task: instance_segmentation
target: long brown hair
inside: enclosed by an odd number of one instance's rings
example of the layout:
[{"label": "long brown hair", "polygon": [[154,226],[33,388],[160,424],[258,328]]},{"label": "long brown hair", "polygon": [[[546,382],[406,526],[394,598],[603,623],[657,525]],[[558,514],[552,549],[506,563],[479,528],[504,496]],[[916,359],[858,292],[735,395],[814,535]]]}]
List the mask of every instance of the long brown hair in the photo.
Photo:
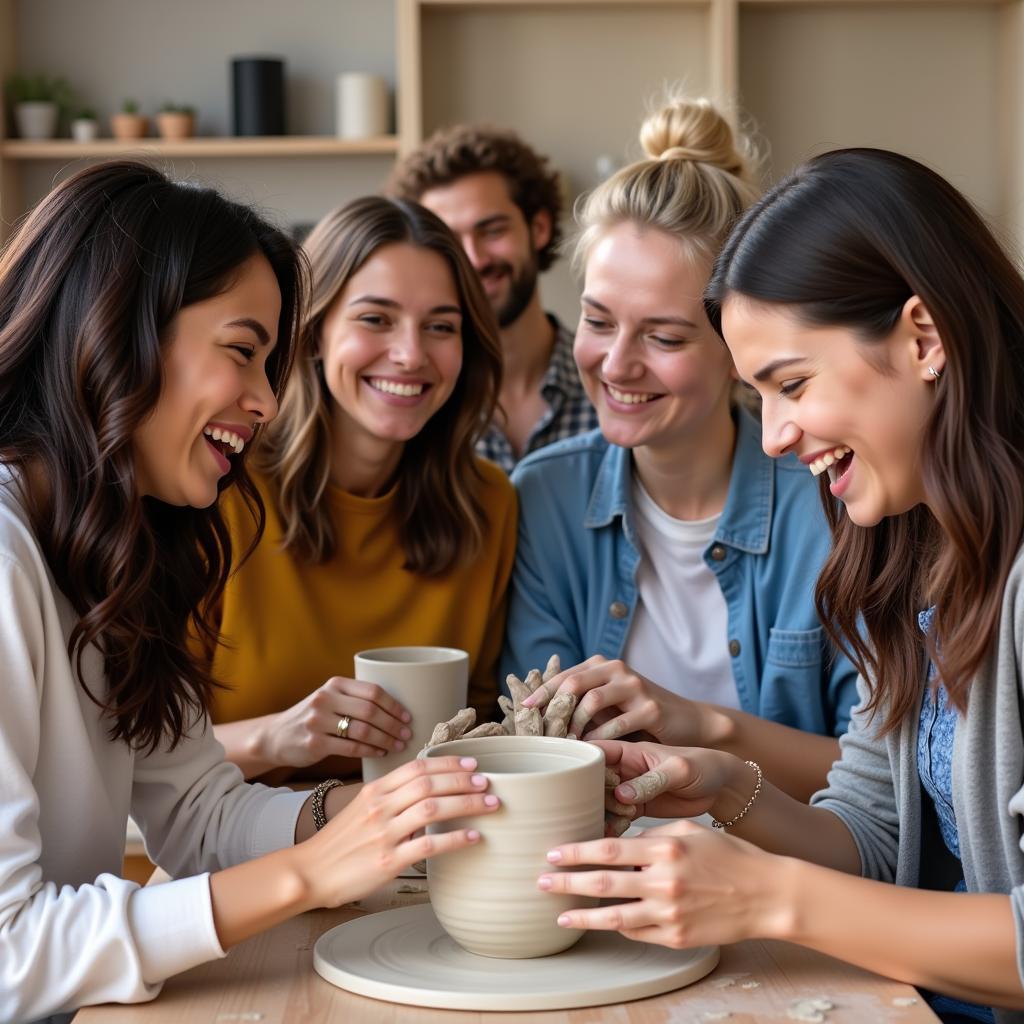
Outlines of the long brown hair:
[{"label": "long brown hair", "polygon": [[451,269],[462,310],[463,365],[452,394],[417,436],[405,443],[398,470],[397,502],[399,534],[405,555],[405,569],[428,576],[443,574],[459,561],[472,559],[483,545],[486,519],[478,494],[482,479],[473,446],[492,420],[500,384],[501,352],[497,324],[484,292],[458,241],[441,220],[416,202],[367,196],[326,214],[304,243],[312,274],[310,302],[303,319],[297,366],[283,397],[280,415],[267,432],[257,458],[272,484],[284,527],[284,548],[313,565],[330,560],[337,546],[326,496],[331,466],[331,411],[334,401],[323,378],[319,361],[320,337],[324,319],[352,276],[385,244],[408,243],[440,254]]},{"label": "long brown hair", "polygon": [[[69,654],[90,697],[111,720],[110,737],[152,751],[164,737],[173,745],[209,705],[215,682],[187,644],[189,631],[211,645],[217,637],[201,613],[223,590],[232,557],[228,532],[217,509],[178,508],[138,494],[132,434],[156,406],[163,384],[162,358],[170,324],[180,309],[222,292],[245,261],[257,252],[267,256],[283,297],[277,345],[266,369],[273,389],[280,390],[289,366],[301,288],[298,254],[287,238],[252,212],[209,189],[173,182],[147,164],[126,161],[101,164],[77,173],[56,188],[30,214],[0,258],[0,459],[14,468],[25,495],[32,526],[58,586],[79,616],[69,638]],[[104,693],[91,693],[82,676],[82,656],[90,644],[101,650],[106,676]],[[261,528],[263,507],[245,471],[243,454],[220,483],[240,487]]]},{"label": "long brown hair", "polygon": [[[707,294],[709,314],[720,331],[720,303],[734,292],[765,302],[791,306],[802,322],[815,326],[840,326],[855,330],[871,358],[873,343],[890,336],[909,297],[919,295],[932,315],[945,349],[946,368],[935,386],[935,401],[921,441],[921,467],[928,503],[864,529],[850,522],[822,484],[822,496],[835,544],[818,581],[816,597],[821,616],[872,687],[869,710],[883,710],[883,731],[893,730],[921,696],[924,651],[932,658],[956,708],[965,709],[972,680],[994,645],[1006,580],[1024,537],[1024,282],[972,205],[936,173],[908,158],[882,150],[840,150],[814,159],[773,188],[740,222],[719,258]],[[934,604],[934,629],[924,641],[915,613]]]}]

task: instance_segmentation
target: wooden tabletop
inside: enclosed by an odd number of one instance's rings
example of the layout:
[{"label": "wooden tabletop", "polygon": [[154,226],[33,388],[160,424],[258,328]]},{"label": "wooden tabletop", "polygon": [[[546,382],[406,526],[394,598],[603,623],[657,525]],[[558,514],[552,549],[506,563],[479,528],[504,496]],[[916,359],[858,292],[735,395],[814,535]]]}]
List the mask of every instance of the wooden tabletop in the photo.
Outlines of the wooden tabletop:
[{"label": "wooden tabletop", "polygon": [[825,998],[834,1008],[803,1017],[829,1024],[862,1024],[866,1021],[913,1024],[938,1021],[913,987],[897,983],[801,947],[774,941],[747,941],[722,949],[720,965],[703,981],[671,993],[619,1005],[561,1011],[496,1013],[425,1009],[379,1001],[351,994],[322,980],[312,969],[312,949],[318,937],[330,928],[363,914],[426,902],[426,880],[399,879],[361,902],[338,910],[306,913],[236,947],[225,959],[206,964],[169,980],[155,1002],[126,1006],[104,1005],[79,1011],[74,1024],[179,1024],[192,1021],[213,1024],[307,1024],[439,1024],[489,1022],[508,1024],[699,1024],[727,1018],[730,1024],[757,1022],[793,1023],[790,1012],[800,1000]]}]

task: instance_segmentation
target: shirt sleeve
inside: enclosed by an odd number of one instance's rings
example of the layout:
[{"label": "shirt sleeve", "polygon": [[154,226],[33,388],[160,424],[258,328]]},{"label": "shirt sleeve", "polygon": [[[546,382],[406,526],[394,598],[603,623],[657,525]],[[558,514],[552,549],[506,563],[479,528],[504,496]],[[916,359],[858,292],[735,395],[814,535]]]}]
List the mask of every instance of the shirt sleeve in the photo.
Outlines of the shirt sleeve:
[{"label": "shirt sleeve", "polygon": [[895,881],[900,825],[891,760],[887,741],[877,735],[878,716],[872,722],[862,707],[869,694],[862,678],[858,678],[857,688],[861,701],[853,710],[849,729],[840,739],[840,756],[828,774],[827,786],[812,797],[811,804],[828,810],[840,817],[851,832],[861,858],[863,877],[890,882]]},{"label": "shirt sleeve", "polygon": [[557,515],[557,510],[549,507],[551,487],[535,469],[529,476],[514,474],[520,501],[518,537],[515,563],[511,579],[505,643],[501,661],[500,679],[503,692],[508,692],[503,680],[512,672],[521,678],[533,667],[543,670],[551,654],[558,654],[564,669],[583,662],[592,652],[584,652],[575,615],[567,600],[569,567],[566,563],[568,552],[555,549],[550,539],[552,535],[548,514]]},{"label": "shirt sleeve", "polygon": [[[42,737],[39,696],[49,651],[42,595],[30,574],[0,552],[0,663],[3,667],[3,713],[0,717],[0,1021],[33,1020],[85,1005],[106,1002],[132,1003],[152,999],[167,976],[224,955],[214,925],[207,871],[293,842],[294,826],[304,795],[246,786],[236,768],[221,763],[222,751],[205,721],[172,752],[165,751],[141,760],[132,803],[152,849],[173,873],[199,871],[199,875],[144,889],[106,872],[89,884],[63,885],[44,879],[39,818],[41,796],[34,783]],[[67,785],[75,785],[71,764]]]}]

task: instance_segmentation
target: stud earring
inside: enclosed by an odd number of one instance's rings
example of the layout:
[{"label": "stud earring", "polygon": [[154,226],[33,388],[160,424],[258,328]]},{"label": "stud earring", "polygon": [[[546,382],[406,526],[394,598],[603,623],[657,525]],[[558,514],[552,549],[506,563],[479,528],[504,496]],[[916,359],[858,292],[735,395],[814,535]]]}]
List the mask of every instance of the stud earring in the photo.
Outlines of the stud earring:
[{"label": "stud earring", "polygon": [[942,370],[937,370],[933,367],[930,364],[927,368],[929,372],[936,381],[941,377]]}]

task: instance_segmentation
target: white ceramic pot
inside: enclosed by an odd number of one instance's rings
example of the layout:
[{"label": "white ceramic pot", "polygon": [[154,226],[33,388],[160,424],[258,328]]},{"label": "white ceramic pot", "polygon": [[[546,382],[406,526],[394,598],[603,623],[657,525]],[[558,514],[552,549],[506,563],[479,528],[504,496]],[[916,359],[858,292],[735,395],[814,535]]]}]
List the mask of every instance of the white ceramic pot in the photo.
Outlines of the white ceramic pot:
[{"label": "white ceramic pot", "polygon": [[552,737],[498,736],[448,742],[429,749],[424,756],[471,756],[477,758],[479,771],[490,779],[489,790],[502,800],[501,808],[493,813],[429,826],[431,833],[466,827],[479,829],[482,839],[471,847],[428,860],[429,891],[435,915],[450,936],[466,950],[483,956],[516,959],[547,956],[571,947],[583,932],[557,926],[557,917],[567,909],[597,905],[594,899],[542,892],[535,883],[542,873],[558,870],[546,861],[546,852],[558,844],[599,839],[604,833],[604,757],[599,748],[580,741]]},{"label": "white ceramic pot", "polygon": [[72,120],[70,126],[72,138],[78,142],[90,142],[95,140],[98,136],[98,123],[95,119],[89,118],[77,118]]},{"label": "white ceramic pot", "polygon": [[58,119],[58,107],[56,103],[47,101],[18,102],[15,107],[15,119],[19,136],[24,139],[31,139],[36,140],[53,138],[56,134]]}]

